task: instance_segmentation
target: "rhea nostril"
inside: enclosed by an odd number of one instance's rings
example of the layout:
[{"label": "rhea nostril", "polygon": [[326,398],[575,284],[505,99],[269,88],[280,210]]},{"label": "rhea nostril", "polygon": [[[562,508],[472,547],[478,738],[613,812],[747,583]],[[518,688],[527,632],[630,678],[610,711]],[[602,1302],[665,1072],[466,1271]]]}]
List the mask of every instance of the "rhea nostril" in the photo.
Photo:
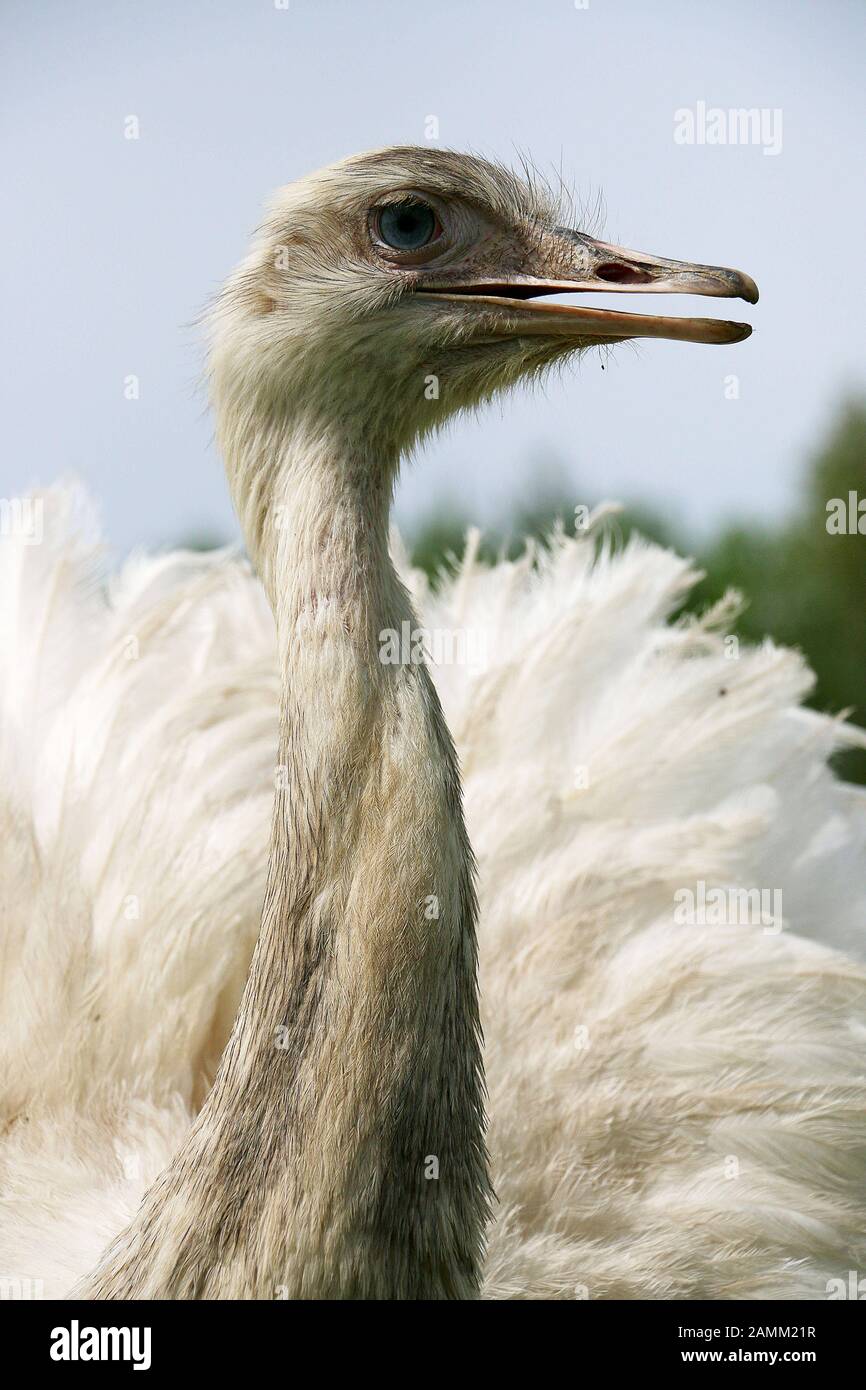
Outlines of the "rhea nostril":
[{"label": "rhea nostril", "polygon": [[595,277],[608,282],[622,284],[646,284],[651,282],[653,277],[650,273],[633,266],[615,262],[610,262],[599,266],[595,271]]}]

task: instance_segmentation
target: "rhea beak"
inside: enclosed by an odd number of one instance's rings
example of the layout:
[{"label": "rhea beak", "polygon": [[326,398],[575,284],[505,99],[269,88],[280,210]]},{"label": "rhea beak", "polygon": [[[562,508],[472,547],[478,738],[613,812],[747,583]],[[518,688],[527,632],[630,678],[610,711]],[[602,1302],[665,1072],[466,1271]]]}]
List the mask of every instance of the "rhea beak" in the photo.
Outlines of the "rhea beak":
[{"label": "rhea beak", "polygon": [[478,311],[479,327],[485,336],[523,337],[536,335],[579,340],[618,340],[640,338],[662,338],[690,342],[732,344],[751,335],[749,324],[704,318],[680,318],[622,312],[605,309],[530,302],[540,296],[589,292],[682,293],[741,298],[752,304],[758,301],[758,289],[752,278],[737,270],[657,257],[596,240],[570,229],[558,228],[546,236],[543,249],[544,263],[554,271],[552,275],[511,274],[502,278],[455,278],[417,287],[437,299],[470,302]]}]

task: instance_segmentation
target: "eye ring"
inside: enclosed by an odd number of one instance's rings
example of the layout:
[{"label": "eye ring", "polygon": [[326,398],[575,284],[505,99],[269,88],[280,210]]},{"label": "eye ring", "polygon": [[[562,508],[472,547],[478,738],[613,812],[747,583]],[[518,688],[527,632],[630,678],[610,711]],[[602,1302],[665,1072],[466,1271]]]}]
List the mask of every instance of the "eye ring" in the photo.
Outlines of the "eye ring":
[{"label": "eye ring", "polygon": [[425,250],[435,244],[441,237],[443,229],[434,208],[420,197],[407,197],[401,201],[386,204],[372,211],[372,229],[377,241],[389,251],[410,254]]}]

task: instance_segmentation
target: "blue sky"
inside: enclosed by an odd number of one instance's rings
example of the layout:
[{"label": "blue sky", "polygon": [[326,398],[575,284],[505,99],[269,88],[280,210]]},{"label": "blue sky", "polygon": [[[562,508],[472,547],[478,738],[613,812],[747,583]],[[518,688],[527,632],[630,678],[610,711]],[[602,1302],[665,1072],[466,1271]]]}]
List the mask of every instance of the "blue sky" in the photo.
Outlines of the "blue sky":
[{"label": "blue sky", "polygon": [[[562,172],[583,199],[605,198],[605,238],[658,254],[737,266],[757,278],[760,304],[698,303],[694,311],[750,320],[757,332],[732,349],[654,342],[616,349],[603,372],[595,355],[547,386],[457,424],[405,473],[397,509],[405,528],[450,500],[475,520],[491,522],[558,472],[577,501],[643,498],[702,534],[733,514],[776,520],[794,505],[803,465],[845,392],[862,389],[866,281],[859,263],[866,207],[859,142],[864,125],[865,6],[853,0],[729,0],[724,4],[636,0],[497,0],[353,0],[206,0],[32,4],[6,0],[0,79],[5,192],[2,495],[73,472],[84,478],[100,502],[108,534],[119,550],[174,541],[195,529],[237,535],[198,379],[202,361],[193,319],[243,250],[264,198],[274,187],[346,153],[390,143],[424,143],[426,118],[437,117],[441,144],[512,160],[517,149]],[[675,141],[676,112],[706,107],[781,111],[781,149],[774,155],[756,144],[682,144]],[[128,115],[140,121],[140,140],[123,139]],[[124,379],[140,380],[140,400],[124,399]],[[686,313],[685,300],[653,302]]]}]

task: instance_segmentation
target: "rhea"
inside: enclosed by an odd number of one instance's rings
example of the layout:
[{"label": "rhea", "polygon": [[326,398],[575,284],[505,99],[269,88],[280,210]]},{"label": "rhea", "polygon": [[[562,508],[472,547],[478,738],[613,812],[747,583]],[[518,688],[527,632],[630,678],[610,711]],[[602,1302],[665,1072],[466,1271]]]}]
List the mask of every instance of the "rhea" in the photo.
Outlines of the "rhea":
[{"label": "rhea", "polygon": [[[838,979],[863,982],[855,967],[807,943],[772,951],[759,932],[743,939],[741,957],[682,967],[683,938],[638,939],[615,968],[596,939],[584,962],[600,1005],[594,1043],[609,1066],[576,1073],[557,1042],[534,1083],[560,1096],[541,1118],[520,1122],[517,1109],[533,1105],[526,1083],[489,1061],[495,1113],[512,1115],[511,1142],[497,1141],[495,1185],[489,1176],[478,986],[476,872],[464,821],[458,760],[426,662],[382,660],[383,637],[419,623],[389,552],[389,509],[401,459],[447,418],[587,347],[641,337],[733,345],[749,328],[717,319],[663,317],[551,302],[545,296],[592,291],[665,292],[757,299],[755,284],[741,272],[629,252],[566,225],[545,189],[475,157],[408,147],[353,157],[283,189],[213,310],[210,373],[220,446],[246,542],[274,615],[280,695],[277,781],[261,925],[238,1009],[214,1082],[176,1153],[76,1292],[98,1298],[341,1298],[472,1298],[482,1289],[521,1294],[549,1286],[571,1297],[587,1271],[556,1246],[581,1192],[580,1234],[600,1288],[614,1291],[627,1270],[651,1294],[666,1266],[676,1287],[733,1292],[833,1247],[848,1250],[840,1177],[818,1162],[825,1197],[812,1199],[801,1126],[819,1106],[828,1134],[845,1135],[857,1069],[842,1034]],[[640,894],[661,903],[663,824],[640,841],[624,818],[620,921],[587,872],[568,891],[613,932],[623,930]],[[743,1154],[762,1151],[759,1178],[723,1190],[730,1225],[690,1222],[704,1160],[725,1121],[748,1136]],[[540,971],[527,1049],[545,1035],[544,991],[564,976],[568,923],[558,918],[548,941],[525,943],[508,963],[503,942],[495,1005],[506,1021],[520,972]],[[565,832],[555,810],[515,892],[537,903],[541,926],[556,884],[544,877]],[[705,1051],[676,1052],[671,1030],[700,1015],[713,1030]],[[577,1139],[556,1132],[585,1095],[582,1171],[574,1172]],[[504,1192],[510,1214],[493,1227],[513,1254],[484,1254],[491,1215]],[[683,1263],[660,1234],[666,1203],[691,1252]],[[782,998],[807,1050],[790,1056],[780,1047]],[[753,1116],[782,1117],[769,1139],[754,1138]],[[817,1056],[834,1061],[834,1084],[809,1072]],[[635,990],[631,1024],[618,1017],[616,998]],[[501,825],[506,863],[521,859]],[[680,1185],[663,1196],[668,1159]],[[575,912],[574,952],[589,921]],[[694,1093],[681,1080],[690,1065],[700,1071]],[[753,1023],[741,1065],[737,1039]],[[733,833],[719,810],[717,836]]]},{"label": "rhea", "polygon": [[[737,272],[630,254],[558,225],[552,210],[507,173],[465,156],[414,149],[363,155],[295,184],[278,196],[250,254],[224,289],[214,316],[211,370],[219,436],[235,506],[275,614],[282,684],[279,759],[288,776],[275,801],[266,901],[249,979],[216,1082],[184,1146],[93,1279],[92,1292],[106,1297],[252,1295],[281,1282],[294,1296],[456,1298],[477,1294],[491,1193],[486,1161],[472,853],[465,831],[455,754],[425,665],[380,662],[380,634],[414,619],[388,555],[389,507],[401,456],[444,417],[593,342],[643,336],[732,343],[749,331],[739,324],[536,304],[537,295],[593,289],[684,290],[757,299],[753,282]],[[430,373],[441,383],[437,403],[423,389]]]}]

